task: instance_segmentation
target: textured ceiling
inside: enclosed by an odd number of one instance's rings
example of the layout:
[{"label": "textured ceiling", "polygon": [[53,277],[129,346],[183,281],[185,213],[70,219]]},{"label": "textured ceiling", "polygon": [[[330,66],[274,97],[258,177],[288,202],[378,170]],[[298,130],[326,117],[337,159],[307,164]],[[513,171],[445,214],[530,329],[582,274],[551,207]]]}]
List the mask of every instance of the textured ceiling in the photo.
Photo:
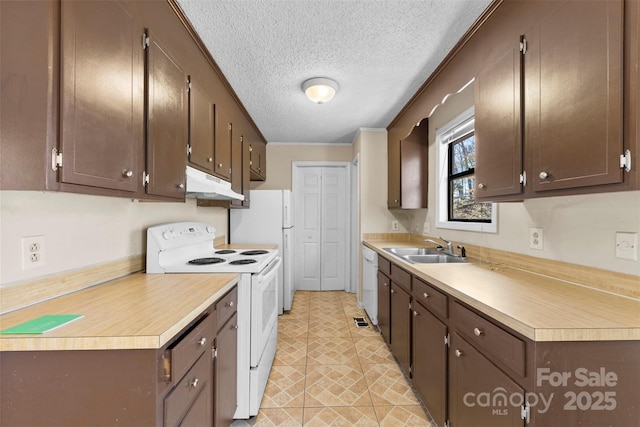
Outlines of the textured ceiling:
[{"label": "textured ceiling", "polygon": [[[384,0],[177,0],[249,113],[268,142],[351,143],[359,128],[385,128],[408,101],[475,20],[489,4],[491,0],[434,0],[430,1]],[[328,77],[337,81],[340,87],[334,99],[326,104],[318,105],[307,100],[301,89],[302,82],[312,77]]]}]

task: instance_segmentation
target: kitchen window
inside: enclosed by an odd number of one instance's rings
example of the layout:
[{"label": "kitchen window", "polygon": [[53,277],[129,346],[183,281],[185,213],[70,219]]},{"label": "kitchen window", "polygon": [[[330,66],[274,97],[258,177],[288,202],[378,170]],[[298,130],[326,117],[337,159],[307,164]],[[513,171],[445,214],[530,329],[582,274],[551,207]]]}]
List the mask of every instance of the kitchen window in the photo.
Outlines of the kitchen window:
[{"label": "kitchen window", "polygon": [[440,128],[436,132],[437,160],[437,169],[436,200],[437,214],[436,227],[442,228],[496,233],[496,216],[497,206],[492,203],[478,203],[474,201],[475,181],[475,146],[474,123],[474,109],[472,107]]}]

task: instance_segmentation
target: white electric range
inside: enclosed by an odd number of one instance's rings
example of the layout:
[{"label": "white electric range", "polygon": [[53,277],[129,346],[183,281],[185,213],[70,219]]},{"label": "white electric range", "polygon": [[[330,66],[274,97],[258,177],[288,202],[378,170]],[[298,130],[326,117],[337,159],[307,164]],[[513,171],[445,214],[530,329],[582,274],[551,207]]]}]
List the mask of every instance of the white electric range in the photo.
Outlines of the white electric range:
[{"label": "white electric range", "polygon": [[279,269],[281,259],[277,249],[226,249],[218,250],[214,248],[215,228],[209,224],[194,222],[179,222],[159,225],[147,228],[147,259],[146,270],[147,274],[208,273],[240,273],[241,277],[238,286],[238,387],[236,419],[245,419],[257,415],[268,377],[275,355],[277,340],[277,332]]}]

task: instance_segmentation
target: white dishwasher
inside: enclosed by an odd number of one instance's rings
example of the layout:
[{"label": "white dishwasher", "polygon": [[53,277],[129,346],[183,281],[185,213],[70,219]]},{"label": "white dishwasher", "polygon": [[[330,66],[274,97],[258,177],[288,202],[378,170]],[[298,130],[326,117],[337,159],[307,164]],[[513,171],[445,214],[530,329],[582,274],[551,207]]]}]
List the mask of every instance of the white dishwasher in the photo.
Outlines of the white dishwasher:
[{"label": "white dishwasher", "polygon": [[373,324],[377,326],[378,298],[377,280],[378,262],[378,256],[376,252],[364,245],[362,249],[363,281],[363,285],[362,304],[370,319]]}]

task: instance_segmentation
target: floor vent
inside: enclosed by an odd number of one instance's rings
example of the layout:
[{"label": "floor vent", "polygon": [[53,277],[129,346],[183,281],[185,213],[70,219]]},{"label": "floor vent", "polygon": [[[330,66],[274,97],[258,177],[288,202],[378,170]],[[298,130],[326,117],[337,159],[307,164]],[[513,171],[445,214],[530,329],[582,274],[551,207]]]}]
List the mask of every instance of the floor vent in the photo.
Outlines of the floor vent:
[{"label": "floor vent", "polygon": [[358,328],[368,328],[369,326],[368,322],[366,321],[364,317],[355,317],[353,318],[355,323]]}]

